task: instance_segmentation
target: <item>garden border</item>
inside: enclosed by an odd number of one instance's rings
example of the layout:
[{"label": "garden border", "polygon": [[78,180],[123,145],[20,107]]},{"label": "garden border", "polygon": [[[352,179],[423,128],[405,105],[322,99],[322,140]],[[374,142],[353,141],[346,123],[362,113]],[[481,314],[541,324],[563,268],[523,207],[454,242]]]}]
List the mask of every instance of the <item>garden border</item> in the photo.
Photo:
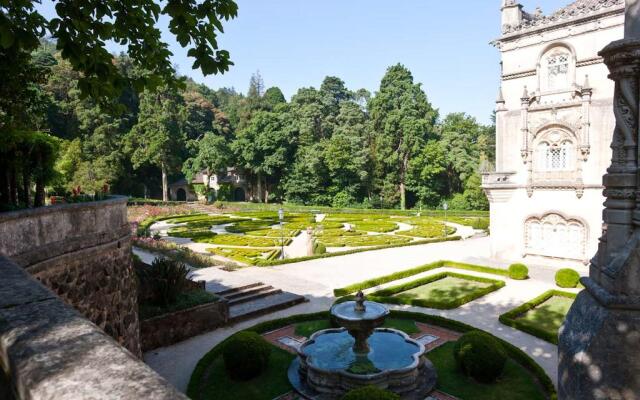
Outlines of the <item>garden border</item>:
[{"label": "garden border", "polygon": [[529,301],[507,312],[500,315],[499,320],[502,324],[519,330],[532,335],[555,345],[558,345],[558,335],[551,335],[546,331],[538,328],[534,326],[526,325],[520,322],[517,317],[531,310],[555,296],[558,296],[575,299],[578,293],[574,293],[551,289]]},{"label": "garden border", "polygon": [[[438,309],[454,309],[497,290],[505,286],[505,282],[501,280],[479,277],[446,271],[415,280],[402,284],[379,290],[367,296],[370,300],[390,304],[401,304]],[[406,301],[393,296],[393,295],[437,281],[447,277],[452,277],[472,281],[491,284],[489,287],[483,288],[461,297],[447,303],[443,303],[439,301],[424,299],[414,299]]]},{"label": "garden border", "polygon": [[[458,332],[463,333],[475,330],[485,332],[500,342],[509,356],[531,373],[541,386],[547,397],[551,400],[557,400],[557,393],[553,383],[544,370],[529,356],[517,347],[485,331],[457,321],[438,316],[405,311],[397,311],[391,310],[389,317],[409,319],[419,322],[431,324]],[[190,399],[199,399],[198,395],[201,391],[202,381],[206,376],[207,370],[214,360],[221,355],[224,344],[228,341],[231,335],[213,347],[198,361],[191,375],[186,392]],[[262,334],[299,322],[330,318],[329,311],[308,314],[301,314],[260,323],[244,330]]]},{"label": "garden border", "polygon": [[362,252],[379,250],[391,248],[407,247],[411,246],[434,243],[437,243],[449,241],[457,241],[463,239],[459,236],[453,236],[451,237],[420,240],[412,242],[393,245],[373,246],[339,252],[326,253],[317,255],[296,258],[290,259],[278,260],[259,262],[253,265],[263,267],[281,265],[306,261],[316,259],[333,257],[353,254]]},{"label": "garden border", "polygon": [[360,282],[341,288],[334,289],[334,295],[337,297],[344,296],[358,291],[367,289],[397,280],[402,279],[435,269],[447,267],[458,269],[491,274],[508,277],[508,270],[504,269],[447,260],[442,260],[416,267]]}]

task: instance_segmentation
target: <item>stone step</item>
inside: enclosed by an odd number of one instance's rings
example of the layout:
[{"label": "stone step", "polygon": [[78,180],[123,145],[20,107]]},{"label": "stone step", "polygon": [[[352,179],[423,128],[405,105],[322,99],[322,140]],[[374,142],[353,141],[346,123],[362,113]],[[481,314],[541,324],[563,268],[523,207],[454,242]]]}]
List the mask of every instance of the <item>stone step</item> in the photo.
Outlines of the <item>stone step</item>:
[{"label": "stone step", "polygon": [[227,297],[236,293],[240,292],[257,287],[265,286],[263,285],[265,284],[261,282],[258,282],[249,284],[246,285],[238,286],[220,291],[214,292],[215,294],[220,296]]},{"label": "stone step", "polygon": [[260,286],[256,286],[224,295],[224,297],[230,300],[255,294],[272,290],[274,286],[268,285],[264,285]]},{"label": "stone step", "polygon": [[271,295],[242,303],[229,306],[229,323],[235,323],[271,313],[280,310],[288,308],[307,301],[305,297],[288,292],[283,292]]},{"label": "stone step", "polygon": [[266,297],[282,293],[282,289],[277,289],[270,286],[267,286],[260,288],[261,290],[252,292],[242,296],[239,296],[229,299],[229,306],[244,303]]}]

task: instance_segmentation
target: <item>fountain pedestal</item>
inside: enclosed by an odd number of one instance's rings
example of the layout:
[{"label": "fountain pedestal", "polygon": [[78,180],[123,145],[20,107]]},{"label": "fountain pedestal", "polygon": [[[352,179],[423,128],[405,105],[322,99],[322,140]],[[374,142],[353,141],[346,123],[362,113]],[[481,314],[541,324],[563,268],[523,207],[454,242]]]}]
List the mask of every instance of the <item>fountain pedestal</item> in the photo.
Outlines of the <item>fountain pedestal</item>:
[{"label": "fountain pedestal", "polygon": [[305,397],[316,400],[335,400],[341,398],[347,391],[362,386],[373,385],[397,393],[405,400],[423,400],[436,384],[436,373],[432,363],[425,356],[425,347],[402,332],[394,329],[380,328],[389,312],[383,304],[365,301],[363,295],[359,293],[356,300],[335,305],[331,310],[331,315],[342,328],[324,330],[317,332],[300,347],[297,358],[293,361],[289,369],[289,379],[296,390]]}]

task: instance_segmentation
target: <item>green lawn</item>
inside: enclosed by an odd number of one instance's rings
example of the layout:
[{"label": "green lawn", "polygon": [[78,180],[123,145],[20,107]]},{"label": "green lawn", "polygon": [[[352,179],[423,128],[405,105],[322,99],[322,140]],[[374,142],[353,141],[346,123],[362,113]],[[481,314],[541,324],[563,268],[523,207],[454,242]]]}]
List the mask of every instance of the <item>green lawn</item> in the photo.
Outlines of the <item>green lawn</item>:
[{"label": "green lawn", "polygon": [[574,299],[561,296],[554,296],[539,305],[516,318],[522,325],[537,327],[554,335],[556,335],[568,312],[574,300]]},{"label": "green lawn", "polygon": [[493,384],[481,384],[459,372],[453,357],[454,342],[449,342],[429,352],[427,356],[434,364],[438,372],[437,388],[449,394],[465,400],[544,400],[545,396],[534,378],[520,365],[509,358],[502,376]]},{"label": "green lawn", "polygon": [[206,378],[202,380],[204,387],[201,388],[198,399],[233,400],[271,400],[291,390],[292,389],[287,377],[287,370],[295,355],[274,346],[272,346],[271,356],[267,370],[257,377],[247,381],[234,381],[228,377],[224,367],[224,363],[221,356],[215,359],[209,369]]},{"label": "green lawn", "polygon": [[[299,323],[295,325],[295,335],[309,338],[314,333],[320,330],[332,328],[328,320],[313,320],[315,321],[310,321]],[[396,329],[402,331],[407,334],[410,335],[420,332],[414,321],[405,319],[387,318],[383,326],[383,327]]]},{"label": "green lawn", "polygon": [[415,300],[436,300],[440,302],[444,302],[448,299],[456,298],[474,293],[479,289],[483,289],[490,286],[490,283],[472,281],[455,277],[447,276],[442,279],[396,294],[393,296],[408,302]]},{"label": "green lawn", "polygon": [[478,277],[450,272],[443,272],[376,291],[369,296],[370,300],[384,303],[397,304],[405,304],[423,307],[441,309],[452,309],[474,300],[498,289],[505,285],[504,281]]}]

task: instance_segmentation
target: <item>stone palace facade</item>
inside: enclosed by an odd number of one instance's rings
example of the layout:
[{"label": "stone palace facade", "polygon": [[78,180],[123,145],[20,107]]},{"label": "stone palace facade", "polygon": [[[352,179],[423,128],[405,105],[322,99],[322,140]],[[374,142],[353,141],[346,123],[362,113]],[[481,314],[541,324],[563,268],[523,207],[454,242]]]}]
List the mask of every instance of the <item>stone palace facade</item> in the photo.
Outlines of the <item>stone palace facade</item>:
[{"label": "stone palace facade", "polygon": [[597,53],[609,43],[624,36],[624,0],[578,0],[551,14],[545,16],[539,9],[529,14],[514,0],[502,0],[502,36],[493,43],[501,52],[501,85],[496,103],[496,171],[483,174],[483,187],[490,201],[491,227],[491,252],[494,257],[505,259],[540,257],[586,262],[595,253],[602,230],[603,190],[602,177],[611,161],[611,140],[615,124],[612,95],[615,87],[609,77],[607,68]]}]

